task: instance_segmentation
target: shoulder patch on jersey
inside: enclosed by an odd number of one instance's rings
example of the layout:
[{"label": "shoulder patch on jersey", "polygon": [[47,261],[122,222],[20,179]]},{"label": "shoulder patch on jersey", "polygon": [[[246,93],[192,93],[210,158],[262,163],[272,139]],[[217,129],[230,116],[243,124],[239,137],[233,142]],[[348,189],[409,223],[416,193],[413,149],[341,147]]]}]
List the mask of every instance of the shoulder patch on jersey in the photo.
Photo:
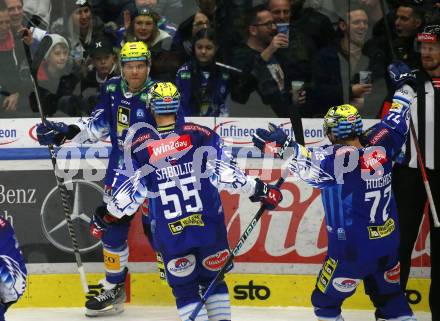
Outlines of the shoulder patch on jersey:
[{"label": "shoulder patch on jersey", "polygon": [[378,141],[389,132],[389,130],[385,128],[383,128],[377,133],[373,136],[369,142],[372,146],[373,145],[377,144]]},{"label": "shoulder patch on jersey", "polygon": [[138,137],[133,141],[131,145],[134,146],[140,144],[145,141],[149,139],[151,139],[151,134],[149,133],[145,134],[143,134]]},{"label": "shoulder patch on jersey", "polygon": [[191,77],[191,73],[189,71],[183,70],[180,73],[179,71],[179,75],[181,79],[190,79]]},{"label": "shoulder patch on jersey", "polygon": [[141,101],[146,103],[147,101],[148,94],[146,93],[142,93],[139,98]]},{"label": "shoulder patch on jersey", "polygon": [[209,136],[212,134],[210,129],[207,128],[199,125],[197,125],[193,123],[188,123],[182,126],[183,130],[193,131],[197,131],[201,132],[207,136]]},{"label": "shoulder patch on jersey", "polygon": [[110,83],[112,84],[108,84],[106,88],[106,92],[110,93],[111,92],[115,92],[116,90],[116,86],[117,88],[116,84]]}]

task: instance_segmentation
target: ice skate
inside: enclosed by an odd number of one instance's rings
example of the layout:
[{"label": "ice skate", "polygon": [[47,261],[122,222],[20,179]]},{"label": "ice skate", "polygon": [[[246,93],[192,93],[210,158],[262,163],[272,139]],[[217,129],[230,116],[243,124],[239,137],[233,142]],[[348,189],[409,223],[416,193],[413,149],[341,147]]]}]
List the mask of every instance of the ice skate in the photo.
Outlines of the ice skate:
[{"label": "ice skate", "polygon": [[107,283],[102,293],[88,300],[85,305],[86,307],[86,316],[90,317],[105,316],[118,314],[124,312],[124,303],[126,298],[125,287],[125,283],[116,284],[111,288],[108,287],[109,283]]}]

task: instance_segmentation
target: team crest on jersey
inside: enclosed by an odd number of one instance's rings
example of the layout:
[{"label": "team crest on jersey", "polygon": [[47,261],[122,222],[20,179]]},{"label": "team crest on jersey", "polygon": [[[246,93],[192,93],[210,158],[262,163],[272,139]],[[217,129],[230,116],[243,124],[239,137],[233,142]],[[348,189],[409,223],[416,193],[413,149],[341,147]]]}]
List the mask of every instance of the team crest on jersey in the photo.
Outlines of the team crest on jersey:
[{"label": "team crest on jersey", "polygon": [[191,137],[188,135],[184,135],[180,136],[177,136],[150,142],[147,147],[150,158],[150,162],[155,162],[161,159],[163,159],[184,151],[192,147]]},{"label": "team crest on jersey", "polygon": [[117,118],[117,131],[118,135],[122,135],[122,133],[124,130],[129,128],[130,124],[130,109],[126,107],[120,106],[118,107]]},{"label": "team crest on jersey", "polygon": [[144,110],[140,109],[137,109],[136,114],[137,119],[141,119],[145,118],[145,114]]}]

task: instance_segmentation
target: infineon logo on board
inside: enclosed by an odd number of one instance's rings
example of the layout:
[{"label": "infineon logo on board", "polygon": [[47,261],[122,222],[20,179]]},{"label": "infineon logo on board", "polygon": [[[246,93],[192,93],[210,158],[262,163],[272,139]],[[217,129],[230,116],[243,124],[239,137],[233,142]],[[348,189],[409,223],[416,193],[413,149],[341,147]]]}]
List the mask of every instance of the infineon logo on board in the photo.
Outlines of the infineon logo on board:
[{"label": "infineon logo on board", "polygon": [[[255,133],[257,128],[267,128],[268,124],[267,119],[257,119],[235,120],[226,120],[219,123],[214,127],[214,131],[221,137],[226,144],[235,145],[248,145],[253,146],[252,137]],[[290,122],[285,123],[278,123],[275,125],[281,126],[285,131],[287,135],[292,135],[292,131],[291,127]]]},{"label": "infineon logo on board", "polygon": [[18,140],[19,139],[17,136],[17,131],[16,129],[4,128],[0,127],[0,145],[6,145],[14,142]]}]

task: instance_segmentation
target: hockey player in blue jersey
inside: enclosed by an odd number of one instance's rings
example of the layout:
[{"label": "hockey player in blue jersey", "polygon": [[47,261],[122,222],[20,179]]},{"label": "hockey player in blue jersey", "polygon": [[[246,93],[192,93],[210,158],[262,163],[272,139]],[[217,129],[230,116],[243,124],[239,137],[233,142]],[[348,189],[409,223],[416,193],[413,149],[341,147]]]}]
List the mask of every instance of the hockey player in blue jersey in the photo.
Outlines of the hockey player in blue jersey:
[{"label": "hockey player in blue jersey", "polygon": [[287,137],[281,129],[273,126],[270,131],[259,128],[253,138],[254,144],[263,151],[271,142],[283,146],[290,145],[292,154],[288,162],[290,171],[298,178],[321,190],[321,195],[326,219],[328,242],[328,250],[327,257],[318,276],[316,286],[312,295],[312,302],[316,316],[322,321],[342,321],[341,306],[345,299],[353,295],[358,285],[363,280],[366,292],[375,306],[377,320],[409,321],[416,320],[400,287],[398,252],[399,236],[396,207],[391,187],[391,176],[392,162],[405,142],[408,130],[409,108],[410,86],[404,86],[394,98],[393,107],[383,120],[367,132],[367,137],[362,137],[362,120],[356,108],[350,105],[343,105],[330,108],[324,119],[324,131],[332,144],[316,148],[306,148]]},{"label": "hockey player in blue jersey", "polygon": [[[110,79],[102,88],[100,100],[89,118],[83,119],[71,126],[64,123],[48,121],[37,126],[37,136],[41,145],[53,144],[60,145],[67,139],[77,143],[91,143],[110,137],[112,147],[104,183],[106,192],[104,196],[104,204],[98,207],[91,223],[91,233],[97,238],[102,240],[106,278],[103,284],[104,292],[86,302],[86,315],[90,316],[114,314],[122,312],[125,299],[125,290],[124,283],[126,276],[129,250],[127,241],[130,223],[130,219],[116,220],[112,217],[106,215],[105,204],[110,193],[110,187],[114,177],[114,171],[122,161],[122,146],[128,127],[137,122],[143,122],[154,124],[154,119],[146,107],[147,90],[152,86],[153,82],[149,77],[151,58],[150,52],[144,42],[126,42],[122,48],[120,54],[120,60],[122,76]],[[113,265],[109,262],[119,262]]]},{"label": "hockey player in blue jersey", "polygon": [[[219,188],[224,188],[233,193],[239,193],[251,196],[251,201],[261,201],[272,210],[282,198],[278,187],[264,184],[261,180],[249,178],[238,168],[223,147],[219,136],[209,128],[193,123],[175,124],[180,95],[172,83],[157,83],[149,90],[149,103],[157,124],[157,128],[144,124],[137,124],[131,127],[126,145],[124,169],[116,175],[113,190],[113,196],[107,207],[109,212],[119,218],[133,215],[146,197],[149,199],[152,234],[155,249],[162,253],[168,281],[175,297],[177,307],[181,320],[186,321],[197,304],[200,300],[200,291],[207,287],[226,261],[229,253],[223,208],[220,199]],[[197,321],[222,321],[231,320],[229,295],[226,283],[222,279],[215,288],[197,317]]]},{"label": "hockey player in blue jersey", "polygon": [[5,313],[10,306],[16,302],[24,293],[26,286],[26,280],[27,272],[23,256],[18,244],[13,228],[7,220],[0,216],[0,321],[5,321]]}]

